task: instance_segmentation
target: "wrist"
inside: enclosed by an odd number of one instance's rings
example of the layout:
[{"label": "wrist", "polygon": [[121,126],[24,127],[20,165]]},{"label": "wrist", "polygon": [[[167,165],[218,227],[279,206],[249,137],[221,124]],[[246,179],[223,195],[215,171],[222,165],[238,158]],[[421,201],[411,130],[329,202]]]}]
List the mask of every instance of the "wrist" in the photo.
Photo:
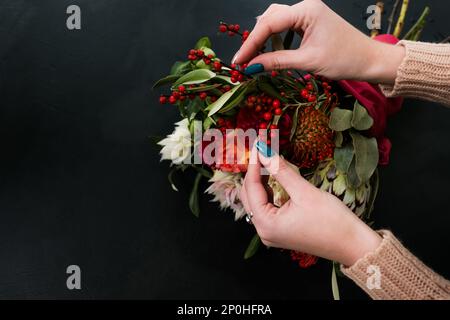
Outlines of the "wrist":
[{"label": "wrist", "polygon": [[369,66],[366,71],[366,81],[377,84],[394,85],[397,77],[398,70],[406,55],[406,50],[404,46],[387,44],[372,40],[372,44],[370,50],[370,61]]}]

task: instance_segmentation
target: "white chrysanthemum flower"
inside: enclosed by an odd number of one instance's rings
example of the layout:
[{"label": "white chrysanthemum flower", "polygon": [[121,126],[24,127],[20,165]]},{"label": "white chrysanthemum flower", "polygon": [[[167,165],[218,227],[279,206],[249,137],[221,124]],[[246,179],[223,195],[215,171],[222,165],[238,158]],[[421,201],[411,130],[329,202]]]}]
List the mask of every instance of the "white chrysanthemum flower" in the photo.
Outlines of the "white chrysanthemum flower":
[{"label": "white chrysanthemum flower", "polygon": [[186,159],[190,157],[191,153],[192,143],[191,134],[189,128],[189,123],[188,119],[184,119],[181,121],[176,123],[176,127],[173,133],[169,135],[164,139],[157,143],[163,147],[160,152],[161,156],[161,160],[168,160],[172,161],[172,163],[177,165],[183,163]]},{"label": "white chrysanthemum flower", "polygon": [[213,177],[209,180],[213,184],[204,192],[214,195],[213,202],[219,202],[221,209],[231,208],[235,213],[235,220],[238,220],[243,217],[246,213],[243,205],[241,201],[239,196],[243,181],[242,175],[240,173],[236,173],[224,172],[219,170],[215,170]]}]

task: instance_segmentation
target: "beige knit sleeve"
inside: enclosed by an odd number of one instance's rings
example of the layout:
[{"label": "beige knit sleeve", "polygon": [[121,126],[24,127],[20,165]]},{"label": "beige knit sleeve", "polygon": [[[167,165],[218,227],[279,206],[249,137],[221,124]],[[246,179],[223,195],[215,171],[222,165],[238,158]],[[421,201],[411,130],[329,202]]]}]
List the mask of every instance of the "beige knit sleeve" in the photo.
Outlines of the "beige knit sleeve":
[{"label": "beige knit sleeve", "polygon": [[394,86],[381,85],[382,92],[388,97],[394,97],[401,96],[422,99],[440,103],[445,105],[450,106],[450,44],[438,44],[408,41],[400,41],[398,45],[403,45],[406,49],[406,56],[399,68]]},{"label": "beige knit sleeve", "polygon": [[360,259],[352,266],[348,268],[341,266],[342,272],[351,279],[369,295],[372,299],[419,300],[450,300],[450,282],[434,272],[426,266],[406,249],[394,236],[391,232],[384,230],[379,231],[383,238],[381,245],[373,252]]}]

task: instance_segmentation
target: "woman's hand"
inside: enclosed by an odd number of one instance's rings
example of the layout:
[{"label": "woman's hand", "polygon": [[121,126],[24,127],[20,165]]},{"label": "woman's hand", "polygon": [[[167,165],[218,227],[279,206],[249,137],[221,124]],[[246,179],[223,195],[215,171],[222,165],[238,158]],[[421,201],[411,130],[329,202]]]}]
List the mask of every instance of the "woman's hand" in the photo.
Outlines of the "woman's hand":
[{"label": "woman's hand", "polygon": [[[255,144],[252,153],[249,166],[240,195],[247,212],[251,212],[253,216],[252,221],[263,243],[268,246],[300,251],[332,260],[350,266],[367,253],[376,249],[381,244],[381,237],[358,218],[336,197],[315,187],[289,166],[287,162],[276,154],[269,158],[258,152]],[[261,180],[261,163],[272,176],[280,183],[290,196],[290,200],[279,208],[268,202],[268,196]],[[262,142],[258,141],[260,150],[269,148]]]},{"label": "woman's hand", "polygon": [[[259,66],[260,68],[248,68],[261,71],[261,64],[265,70],[275,70],[291,68],[310,72],[336,80],[358,80],[376,83],[393,84],[397,74],[397,70],[405,56],[405,49],[401,46],[395,46],[378,42],[365,35],[348,23],[329,8],[321,0],[306,0],[292,6],[273,4],[261,15],[249,37],[235,56],[233,62],[240,64],[248,62],[250,66]],[[280,33],[291,29],[302,35],[301,48],[293,50],[286,50],[256,55],[272,34]]]}]

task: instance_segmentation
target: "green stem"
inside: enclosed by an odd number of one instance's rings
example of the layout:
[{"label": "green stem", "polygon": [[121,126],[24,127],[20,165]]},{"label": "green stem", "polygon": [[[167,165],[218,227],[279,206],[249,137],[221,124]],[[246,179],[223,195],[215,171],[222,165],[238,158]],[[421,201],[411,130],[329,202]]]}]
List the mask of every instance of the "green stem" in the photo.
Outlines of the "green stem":
[{"label": "green stem", "polygon": [[419,38],[425,26],[427,17],[430,13],[430,8],[427,6],[420,17],[414,25],[408,32],[405,36],[404,39],[406,40],[410,40],[417,41]]}]

